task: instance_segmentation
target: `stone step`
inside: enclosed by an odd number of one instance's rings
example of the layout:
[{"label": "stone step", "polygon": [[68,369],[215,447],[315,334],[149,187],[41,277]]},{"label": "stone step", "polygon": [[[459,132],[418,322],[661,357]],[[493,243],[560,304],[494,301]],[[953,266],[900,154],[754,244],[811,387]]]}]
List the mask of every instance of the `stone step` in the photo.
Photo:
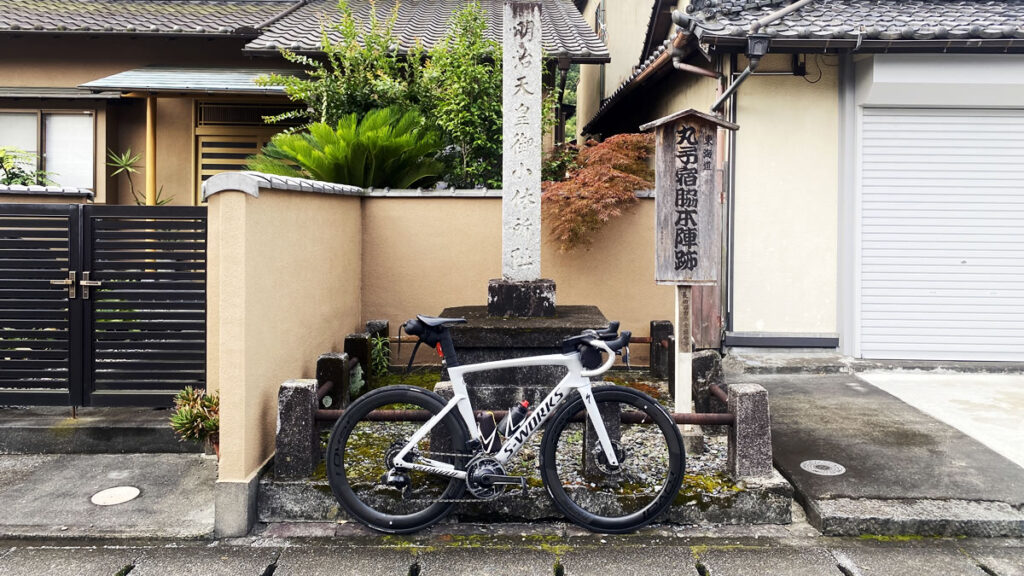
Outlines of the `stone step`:
[{"label": "stone step", "polygon": [[204,451],[199,443],[179,441],[169,426],[170,409],[135,408],[79,408],[74,418],[69,407],[32,407],[28,408],[0,408],[0,454],[92,454],[115,453],[195,453]]},{"label": "stone step", "polygon": [[853,536],[870,535],[893,536],[912,535],[958,537],[1024,537],[1024,512],[1004,502],[917,499],[911,500],[835,498],[811,501],[807,509],[808,522],[827,536]]},{"label": "stone step", "polygon": [[[791,512],[793,495],[792,486],[776,471],[771,478],[747,481],[744,490],[715,495],[684,489],[661,522],[680,525],[743,524],[789,524],[792,520]],[[346,514],[334,497],[326,479],[287,481],[275,480],[269,473],[260,480],[257,504],[258,521],[264,523],[291,522],[318,522],[347,520]],[[453,513],[461,521],[496,523],[563,519],[543,487],[529,487],[526,497],[516,488],[493,500],[484,502],[458,503]]]}]

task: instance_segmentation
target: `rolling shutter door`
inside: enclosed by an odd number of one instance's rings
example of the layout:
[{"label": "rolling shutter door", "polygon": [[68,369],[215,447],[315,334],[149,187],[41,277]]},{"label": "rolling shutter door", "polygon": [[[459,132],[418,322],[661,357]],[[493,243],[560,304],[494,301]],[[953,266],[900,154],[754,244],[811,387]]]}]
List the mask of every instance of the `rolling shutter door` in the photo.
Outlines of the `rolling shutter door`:
[{"label": "rolling shutter door", "polygon": [[864,358],[1024,361],[1024,110],[934,109],[899,109],[865,108],[863,117],[861,178],[860,351]]}]

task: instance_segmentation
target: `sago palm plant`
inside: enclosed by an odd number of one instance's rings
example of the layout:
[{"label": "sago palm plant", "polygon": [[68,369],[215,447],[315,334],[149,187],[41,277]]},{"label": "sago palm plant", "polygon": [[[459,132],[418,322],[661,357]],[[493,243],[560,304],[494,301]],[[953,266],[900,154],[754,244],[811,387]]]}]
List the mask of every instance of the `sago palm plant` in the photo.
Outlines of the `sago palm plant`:
[{"label": "sago palm plant", "polygon": [[250,170],[280,175],[307,178],[362,187],[383,187],[406,188],[431,184],[441,173],[442,164],[434,159],[440,149],[440,139],[425,127],[421,115],[414,111],[402,112],[394,107],[370,110],[361,120],[353,113],[339,120],[336,129],[324,123],[310,124],[307,132],[278,134],[264,147],[260,154],[249,158],[247,165]]}]

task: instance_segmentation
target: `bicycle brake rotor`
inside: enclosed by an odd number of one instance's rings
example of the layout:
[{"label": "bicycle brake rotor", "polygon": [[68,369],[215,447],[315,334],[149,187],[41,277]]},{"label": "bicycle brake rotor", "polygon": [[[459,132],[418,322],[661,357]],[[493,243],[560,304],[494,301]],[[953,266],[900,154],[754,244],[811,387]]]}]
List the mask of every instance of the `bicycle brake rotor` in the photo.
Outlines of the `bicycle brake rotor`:
[{"label": "bicycle brake rotor", "polygon": [[604,452],[599,443],[594,449],[592,453],[595,457],[594,459],[597,468],[602,472],[609,475],[614,475],[620,472],[626,458],[626,453],[624,448],[619,441],[611,440],[612,446],[619,465],[613,467],[609,462]]}]

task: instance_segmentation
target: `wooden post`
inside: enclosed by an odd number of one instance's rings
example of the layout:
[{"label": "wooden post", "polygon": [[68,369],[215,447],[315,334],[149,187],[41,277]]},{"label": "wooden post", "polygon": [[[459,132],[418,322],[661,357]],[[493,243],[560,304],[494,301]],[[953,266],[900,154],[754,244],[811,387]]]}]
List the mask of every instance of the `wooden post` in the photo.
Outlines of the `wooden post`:
[{"label": "wooden post", "polygon": [[[693,356],[691,342],[691,287],[686,285],[676,286],[674,336],[676,349],[674,382],[672,383],[675,394],[674,412],[684,413],[693,411],[692,394],[692,360]],[[685,429],[690,429],[690,425],[685,425]]]},{"label": "wooden post", "polygon": [[145,202],[147,206],[155,206],[157,202],[156,171],[156,96],[148,96],[146,100],[146,140],[145,163],[146,175]]},{"label": "wooden post", "polygon": [[692,395],[692,306],[693,286],[716,286],[719,279],[722,249],[722,212],[720,188],[717,184],[718,127],[734,130],[739,127],[715,117],[689,109],[641,126],[641,130],[655,129],[656,149],[655,158],[656,180],[656,283],[677,286],[675,304],[676,367],[673,388],[675,392],[675,412],[693,412]]}]

